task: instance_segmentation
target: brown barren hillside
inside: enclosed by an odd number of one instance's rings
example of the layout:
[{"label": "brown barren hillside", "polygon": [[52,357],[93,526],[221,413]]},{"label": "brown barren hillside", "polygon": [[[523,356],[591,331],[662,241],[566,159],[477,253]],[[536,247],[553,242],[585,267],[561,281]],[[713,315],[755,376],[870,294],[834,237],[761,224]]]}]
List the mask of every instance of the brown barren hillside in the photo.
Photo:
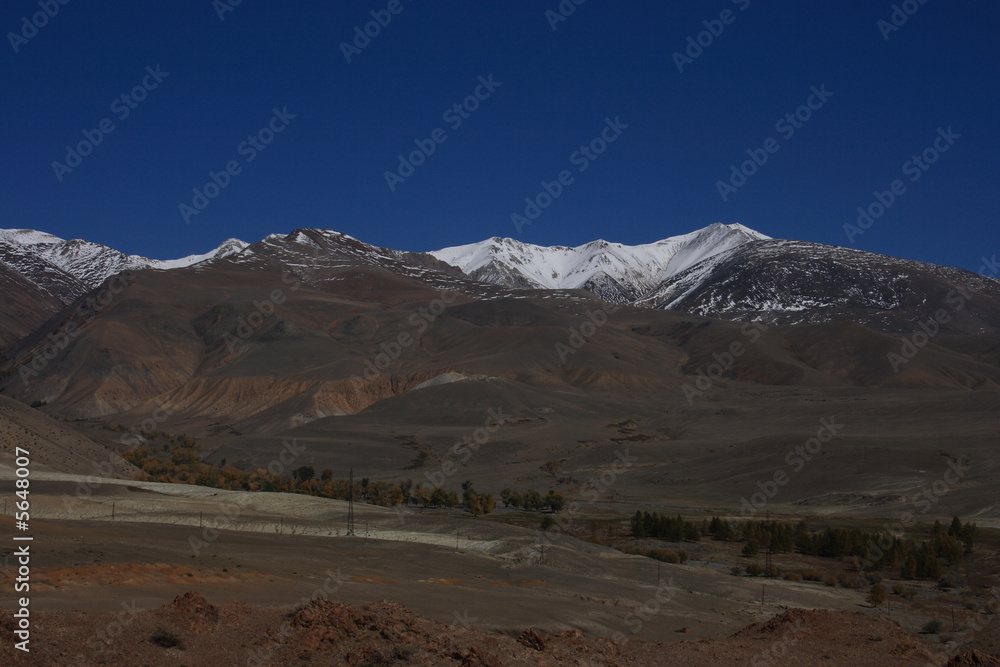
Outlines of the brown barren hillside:
[{"label": "brown barren hillside", "polygon": [[42,466],[58,472],[130,479],[140,472],[135,467],[125,461],[114,451],[90,440],[73,429],[71,425],[53,419],[32,408],[4,396],[0,396],[0,457],[5,463],[12,464],[15,457],[15,447],[27,449],[35,471]]}]

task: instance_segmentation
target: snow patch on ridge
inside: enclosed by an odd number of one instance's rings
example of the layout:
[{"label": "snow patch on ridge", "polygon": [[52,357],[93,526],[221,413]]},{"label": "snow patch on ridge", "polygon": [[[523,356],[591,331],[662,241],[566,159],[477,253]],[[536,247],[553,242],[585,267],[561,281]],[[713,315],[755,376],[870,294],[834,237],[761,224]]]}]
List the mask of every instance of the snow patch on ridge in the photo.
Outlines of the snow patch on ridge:
[{"label": "snow patch on ridge", "polygon": [[173,260],[155,260],[136,255],[128,255],[102,244],[76,239],[68,241],[47,233],[33,230],[0,229],[0,243],[4,248],[5,263],[11,264],[13,256],[19,256],[25,262],[36,261],[55,268],[78,280],[91,289],[98,286],[110,277],[123,271],[151,269],[170,269],[185,268],[212,259],[228,257],[241,252],[249,245],[237,239],[230,239],[211,252]]},{"label": "snow patch on ridge", "polygon": [[715,255],[757,240],[766,240],[770,238],[742,225],[725,225],[717,223],[700,230],[648,244],[632,246],[598,240],[576,247],[556,246],[546,247],[523,243],[513,239],[496,237],[477,243],[447,248],[427,253],[460,269],[468,275],[483,282],[514,287],[528,287],[548,289],[588,289],[608,300],[623,303],[636,299],[669,278]]}]

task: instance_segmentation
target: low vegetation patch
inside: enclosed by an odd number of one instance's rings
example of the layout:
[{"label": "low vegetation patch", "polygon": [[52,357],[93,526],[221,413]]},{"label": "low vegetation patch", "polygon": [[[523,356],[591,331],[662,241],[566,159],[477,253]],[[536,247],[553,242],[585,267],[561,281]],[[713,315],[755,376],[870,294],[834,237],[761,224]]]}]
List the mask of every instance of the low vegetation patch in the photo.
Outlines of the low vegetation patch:
[{"label": "low vegetation patch", "polygon": [[[429,487],[407,480],[393,484],[366,478],[353,482],[335,478],[332,469],[317,470],[307,465],[285,471],[284,466],[260,468],[249,473],[228,465],[223,459],[217,466],[204,462],[203,455],[195,439],[184,436],[168,436],[160,432],[140,431],[137,435],[145,444],[122,451],[122,457],[142,471],[137,480],[142,481],[187,484],[238,491],[294,493],[340,500],[349,500],[386,507],[409,505],[425,508],[463,508],[475,517],[495,511],[496,503],[492,493],[477,493],[471,480],[461,483],[462,495],[438,486]],[[560,512],[566,504],[562,493],[551,490],[544,496],[536,490],[516,491],[506,488],[501,495],[505,507],[520,508],[528,512]],[[109,426],[110,431],[125,430],[119,426]]]},{"label": "low vegetation patch", "polygon": [[678,564],[686,563],[688,559],[688,554],[682,550],[678,552],[655,548],[649,548],[626,544],[618,547],[623,553],[643,556],[664,562]]},{"label": "low vegetation patch", "polygon": [[150,638],[150,641],[156,645],[165,648],[183,648],[183,643],[180,637],[176,634],[163,628],[158,628]]}]

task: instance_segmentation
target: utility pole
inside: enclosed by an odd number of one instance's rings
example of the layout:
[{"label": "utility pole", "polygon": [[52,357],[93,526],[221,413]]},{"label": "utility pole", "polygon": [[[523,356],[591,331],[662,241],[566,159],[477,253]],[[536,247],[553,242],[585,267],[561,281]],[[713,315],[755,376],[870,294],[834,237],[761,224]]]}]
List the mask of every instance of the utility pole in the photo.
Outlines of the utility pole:
[{"label": "utility pole", "polygon": [[765,591],[766,585],[762,583],[762,588],[761,607],[762,612],[764,608]]},{"label": "utility pole", "polygon": [[354,536],[354,495],[353,472],[353,466],[350,470],[349,478],[348,501],[347,535]]},{"label": "utility pole", "polygon": [[279,517],[279,536],[283,534],[283,517]]},{"label": "utility pole", "polygon": [[772,537],[770,526],[769,509],[766,514],[766,519],[765,530],[767,534],[767,542],[765,554],[765,577],[771,577],[772,567],[772,551],[771,547]]}]

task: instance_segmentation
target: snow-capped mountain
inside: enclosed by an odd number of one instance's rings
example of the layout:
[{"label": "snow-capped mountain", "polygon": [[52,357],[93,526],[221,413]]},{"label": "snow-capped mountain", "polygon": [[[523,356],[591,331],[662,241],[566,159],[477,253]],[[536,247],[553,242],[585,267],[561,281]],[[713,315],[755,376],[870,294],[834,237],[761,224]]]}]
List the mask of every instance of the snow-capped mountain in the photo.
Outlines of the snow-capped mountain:
[{"label": "snow-capped mountain", "polygon": [[[458,269],[426,253],[416,253],[373,246],[341,232],[326,229],[302,228],[287,234],[272,234],[226,260],[246,269],[255,270],[278,267],[289,278],[322,290],[329,283],[344,280],[340,270],[347,268],[374,267],[440,290],[458,292],[477,299],[488,300],[513,296],[522,298],[534,295],[529,291],[516,294],[507,286],[490,284],[472,279]],[[547,296],[569,299],[580,298],[575,293],[557,290],[549,290]]]},{"label": "snow-capped mountain", "polygon": [[0,263],[4,268],[17,274],[31,285],[61,302],[66,303],[91,289],[81,279],[53,263],[36,251],[35,241],[45,242],[49,238],[59,240],[39,232],[0,230]]},{"label": "snow-capped mountain", "polygon": [[948,318],[940,325],[943,332],[1000,333],[1000,282],[965,270],[913,261],[842,247],[787,240],[766,240],[750,243],[722,252],[668,279],[632,304],[636,306],[675,310],[719,318],[775,324],[793,324],[852,320],[881,331],[910,332],[942,309]]},{"label": "snow-capped mountain", "polygon": [[209,259],[227,257],[242,251],[248,244],[231,238],[211,252],[175,260],[155,260],[135,255],[128,255],[107,246],[84,240],[67,240],[39,231],[23,230],[0,230],[0,260],[46,292],[66,302],[100,285],[110,277],[123,271],[150,269],[170,269],[187,267]]},{"label": "snow-capped mountain", "polygon": [[6,264],[0,263],[0,293],[4,294],[0,302],[0,349],[9,347],[35,330],[64,306],[63,302],[25,277],[17,270]]},{"label": "snow-capped mountain", "polygon": [[238,239],[232,238],[227,240],[215,249],[207,253],[192,255],[180,259],[172,260],[147,260],[150,264],[148,268],[165,269],[185,268],[212,259],[220,259],[227,258],[240,253],[247,248],[249,244]]},{"label": "snow-capped mountain", "polygon": [[[676,310],[704,316],[779,324],[855,321],[882,331],[907,332],[939,308],[950,308],[952,322],[941,330],[966,333],[1000,333],[1000,282],[958,269],[898,259],[852,249],[795,241],[775,240],[743,226],[715,224],[694,232],[635,247],[598,240],[578,247],[544,247],[498,238],[423,254],[376,247],[334,230],[302,228],[287,234],[273,234],[251,245],[232,238],[210,253],[163,261],[129,255],[93,242],[63,239],[32,230],[0,230],[0,281],[8,286],[8,303],[0,312],[0,322],[18,323],[0,326],[0,342],[16,339],[65,305],[121,271],[172,270],[193,267],[198,274],[223,261],[239,270],[279,269],[282,274],[321,290],[344,279],[344,268],[371,267],[435,289],[459,292],[477,300],[529,298],[589,299],[575,290],[585,290],[606,301],[638,307]],[[954,291],[971,290],[958,309]]]},{"label": "snow-capped mountain", "polygon": [[739,224],[727,225],[717,223],[697,231],[648,244],[631,246],[599,240],[575,248],[561,246],[545,247],[497,237],[478,243],[433,251],[429,254],[460,269],[470,277],[483,282],[517,288],[568,289],[585,289],[607,301],[624,304],[634,301],[667,279],[706,259],[750,242],[770,238]]}]

